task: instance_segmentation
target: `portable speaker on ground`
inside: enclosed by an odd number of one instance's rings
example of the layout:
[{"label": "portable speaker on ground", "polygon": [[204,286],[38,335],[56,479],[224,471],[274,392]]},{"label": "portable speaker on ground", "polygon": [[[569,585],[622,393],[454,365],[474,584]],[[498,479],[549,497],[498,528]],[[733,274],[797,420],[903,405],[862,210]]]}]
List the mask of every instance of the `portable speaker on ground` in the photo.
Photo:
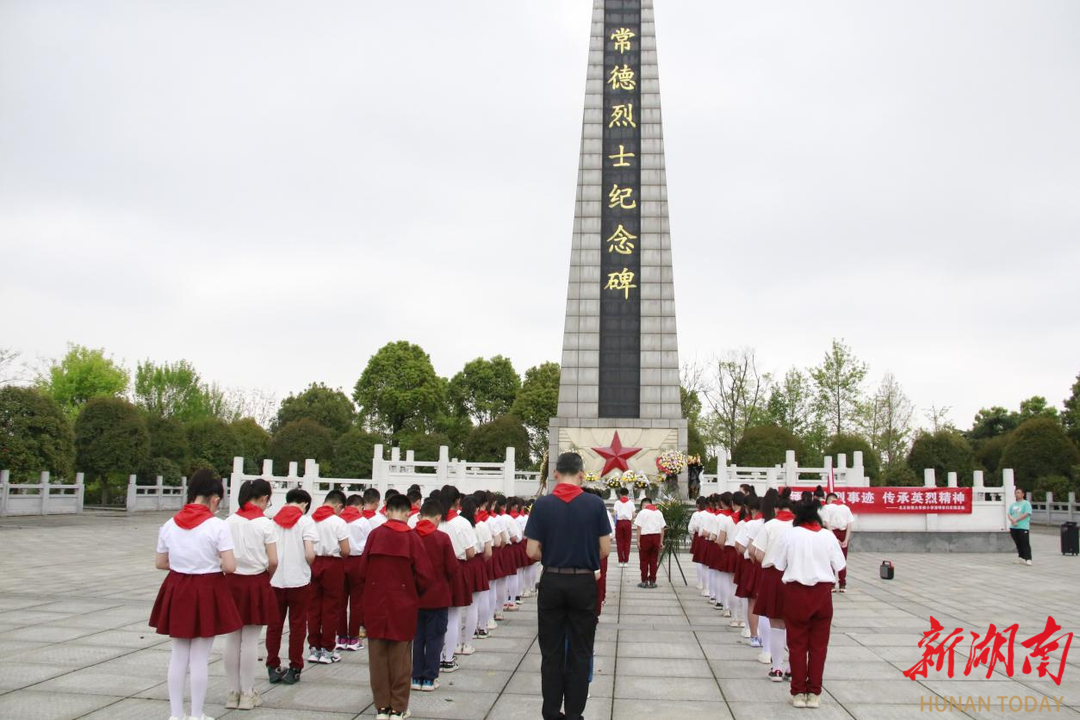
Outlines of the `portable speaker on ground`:
[{"label": "portable speaker on ground", "polygon": [[1061,553],[1064,555],[1080,555],[1080,529],[1076,522],[1068,521],[1061,525],[1060,529],[1061,537]]},{"label": "portable speaker on ground", "polygon": [[895,569],[892,561],[884,560],[881,565],[879,571],[881,579],[890,580],[894,578]]}]

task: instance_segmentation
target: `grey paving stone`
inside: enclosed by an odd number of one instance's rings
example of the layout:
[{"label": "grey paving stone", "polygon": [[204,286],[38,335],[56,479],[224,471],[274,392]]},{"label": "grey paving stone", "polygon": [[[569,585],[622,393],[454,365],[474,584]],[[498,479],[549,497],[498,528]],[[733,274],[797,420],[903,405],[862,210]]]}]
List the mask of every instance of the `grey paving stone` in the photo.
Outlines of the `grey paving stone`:
[{"label": "grey paving stone", "polygon": [[701,647],[697,643],[683,642],[620,642],[617,649],[618,658],[689,658],[693,659],[704,658]]},{"label": "grey paving stone", "polygon": [[703,678],[707,678],[711,681],[713,675],[709,662],[702,660],[674,658],[669,658],[659,662],[652,658],[619,658],[616,667],[616,671],[619,676]]},{"label": "grey paving stone", "polygon": [[807,710],[794,708],[786,698],[783,702],[768,703],[756,702],[729,702],[728,707],[736,720],[762,720],[763,718],[783,720],[807,720],[808,716],[812,720],[850,720],[851,716],[844,707],[827,697],[822,700],[821,706],[809,715]]},{"label": "grey paving stone", "polygon": [[687,718],[698,718],[712,720],[724,720],[732,717],[726,706],[721,702],[656,699],[643,700],[639,699],[630,700],[615,698],[613,718],[635,718],[643,720],[683,720]]},{"label": "grey paving stone", "polygon": [[21,720],[71,720],[120,701],[122,697],[65,693],[47,693],[28,690],[23,690],[0,696],[0,717]]},{"label": "grey paving stone", "polygon": [[[494,720],[534,720],[540,717],[542,704],[542,698],[533,696],[511,695],[503,695],[493,707],[488,717]],[[609,720],[613,717],[612,712],[612,703],[610,699],[593,697],[588,700],[583,717],[587,720]],[[633,718],[642,716],[617,714],[615,718]]]},{"label": "grey paving stone", "polygon": [[667,677],[657,677],[647,680],[631,676],[616,676],[614,698],[619,699],[654,699],[658,697],[686,700],[717,701],[721,700],[720,688],[714,682],[703,682],[695,678]]},{"label": "grey paving stone", "polygon": [[0,662],[0,692],[5,692],[31,686],[70,671],[70,668],[54,665],[32,664],[15,661],[11,662]]},{"label": "grey paving stone", "polygon": [[872,682],[853,680],[840,680],[828,682],[824,688],[841,703],[908,704],[918,704],[921,698],[931,694],[929,688],[902,677],[896,680],[876,680]]},{"label": "grey paving stone", "polygon": [[35,686],[35,690],[46,692],[75,693],[124,697],[142,691],[159,684],[160,679],[117,674],[100,670],[96,666],[85,669],[77,670],[43,682]]},{"label": "grey paving stone", "polygon": [[[448,720],[469,720],[486,717],[498,698],[498,693],[472,691],[456,693],[446,693],[441,689],[430,693],[414,692],[410,694],[410,709],[414,716],[422,718],[440,718]],[[522,696],[503,696],[516,698]]]}]

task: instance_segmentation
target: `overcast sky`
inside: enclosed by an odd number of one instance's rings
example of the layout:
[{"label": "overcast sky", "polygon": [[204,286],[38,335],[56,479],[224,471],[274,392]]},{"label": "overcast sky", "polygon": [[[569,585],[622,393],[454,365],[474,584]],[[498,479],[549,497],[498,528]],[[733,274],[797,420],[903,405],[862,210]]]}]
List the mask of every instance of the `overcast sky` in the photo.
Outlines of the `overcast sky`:
[{"label": "overcast sky", "polygon": [[[0,8],[0,344],[32,358],[60,356],[68,341],[105,348],[132,368],[139,358],[192,360],[208,380],[288,394],[317,379],[350,391],[371,353],[388,341],[406,338],[425,347],[439,372],[450,376],[472,357],[506,354],[520,370],[560,355],[592,0],[436,0],[404,2],[203,2],[2,0]],[[655,0],[681,349],[684,360],[751,345],[772,371],[818,363],[832,337],[843,337],[870,366],[873,381],[892,370],[918,407],[949,405],[955,422],[966,427],[977,408],[1043,394],[1058,406],[1080,368],[1080,4],[1072,0],[939,0],[796,2]]]}]

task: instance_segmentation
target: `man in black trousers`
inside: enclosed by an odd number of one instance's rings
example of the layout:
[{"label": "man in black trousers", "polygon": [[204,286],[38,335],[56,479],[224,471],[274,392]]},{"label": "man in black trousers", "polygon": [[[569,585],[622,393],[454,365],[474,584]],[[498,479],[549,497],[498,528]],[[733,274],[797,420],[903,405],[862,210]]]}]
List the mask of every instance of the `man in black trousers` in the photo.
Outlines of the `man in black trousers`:
[{"label": "man in black trousers", "polygon": [[600,560],[609,555],[611,526],[603,500],[581,490],[584,473],[582,457],[569,451],[558,456],[555,472],[557,484],[551,494],[538,498],[534,505],[525,530],[528,557],[542,562],[543,572],[539,585],[538,607],[538,637],[542,658],[541,668],[544,720],[553,720],[564,717],[570,720],[581,720],[588,696],[588,678],[597,621],[596,609],[597,589],[595,574],[600,568]]}]

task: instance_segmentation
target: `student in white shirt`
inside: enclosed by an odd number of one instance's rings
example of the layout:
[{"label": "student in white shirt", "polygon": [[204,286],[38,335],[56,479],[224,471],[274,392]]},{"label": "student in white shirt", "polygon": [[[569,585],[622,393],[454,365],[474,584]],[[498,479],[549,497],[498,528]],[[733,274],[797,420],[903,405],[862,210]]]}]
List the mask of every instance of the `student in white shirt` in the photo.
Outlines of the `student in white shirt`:
[{"label": "student in white shirt", "polygon": [[659,554],[666,528],[666,522],[663,515],[652,503],[651,498],[645,497],[642,501],[643,505],[642,509],[637,515],[633,523],[637,534],[637,543],[640,563],[641,581],[637,586],[643,588],[657,588],[656,580]]},{"label": "student in white shirt", "polygon": [[614,504],[614,513],[616,532],[616,544],[619,567],[626,567],[628,564],[631,546],[632,534],[632,522],[634,518],[635,510],[634,504],[629,495],[629,490],[624,487],[618,490],[619,497]]},{"label": "student in white shirt", "polygon": [[440,673],[450,673],[458,670],[458,665],[454,657],[460,648],[460,640],[463,620],[465,616],[463,609],[472,605],[472,594],[468,579],[469,575],[466,564],[475,554],[477,537],[470,522],[459,515],[461,504],[461,495],[455,486],[446,485],[440,490],[438,498],[447,509],[439,529],[449,536],[456,557],[459,563],[459,572],[455,581],[451,588],[451,605],[448,609],[448,619],[440,665]]},{"label": "student in white shirt", "polygon": [[700,495],[697,499],[697,509],[690,517],[687,530],[691,538],[691,557],[696,569],[697,581],[697,588],[704,592],[705,584],[705,569],[701,559],[701,538],[700,533],[702,516],[706,514],[707,500]]},{"label": "student in white shirt", "polygon": [[763,517],[768,517],[774,507],[775,515],[771,520],[766,520],[750,545],[752,554],[761,565],[761,571],[755,590],[755,610],[760,616],[769,620],[769,633],[767,638],[763,637],[763,646],[768,649],[759,656],[759,661],[772,664],[767,677],[774,682],[782,682],[785,676],[783,659],[786,642],[784,622],[784,594],[783,573],[775,564],[785,534],[790,531],[794,519],[789,498],[786,491],[783,495],[763,499]]},{"label": "student in white shirt", "polygon": [[[315,547],[318,537],[314,521],[306,514],[311,504],[311,496],[301,488],[292,488],[286,495],[286,505],[278,510],[272,518],[275,526],[278,566],[270,581],[278,601],[279,615],[268,624],[266,639],[267,658],[266,663],[270,683],[294,684],[299,681],[304,665],[304,647],[310,598],[311,565],[315,559]],[[286,616],[289,623],[289,669],[281,669],[280,649]]]},{"label": "student in white shirt", "polygon": [[363,492],[363,500],[364,506],[361,514],[369,524],[369,532],[374,530],[386,521],[386,516],[378,511],[381,498],[381,493],[377,488],[369,487]]},{"label": "student in white shirt", "polygon": [[759,566],[750,556],[750,544],[761,528],[764,522],[760,509],[762,499],[754,494],[746,498],[746,514],[748,519],[738,525],[736,536],[735,547],[739,555],[739,567],[736,586],[736,598],[742,603],[747,619],[747,627],[743,628],[742,636],[749,639],[751,648],[761,648],[762,644],[759,633],[760,621],[759,615],[755,613],[754,591],[759,573]]},{"label": "student in white shirt", "polygon": [[[829,493],[826,498],[826,504],[822,509],[822,518],[825,525],[834,535],[840,543],[845,560],[848,556],[848,550],[855,518],[849,506],[840,502],[837,493]],[[846,593],[847,567],[838,572],[838,586],[834,589],[841,593]]]},{"label": "student in white shirt", "polygon": [[740,491],[732,494],[730,518],[732,525],[725,533],[725,568],[729,578],[728,582],[725,607],[729,609],[732,616],[728,626],[746,628],[747,605],[744,599],[737,597],[736,573],[742,557],[736,548],[736,539],[748,517],[745,505],[747,497]]},{"label": "student in white shirt", "polygon": [[228,583],[243,624],[241,629],[227,635],[223,663],[226,671],[228,696],[225,705],[226,709],[250,710],[262,704],[254,686],[255,669],[258,663],[259,640],[262,629],[275,619],[279,612],[277,598],[269,581],[278,565],[276,545],[277,535],[274,524],[263,512],[270,503],[272,489],[269,482],[262,478],[243,482],[239,490],[238,501],[239,510],[225,521],[234,541],[237,571],[228,576]]},{"label": "student in white shirt", "polygon": [[337,641],[336,635],[344,592],[344,558],[349,556],[351,552],[348,529],[345,522],[339,517],[347,499],[341,490],[332,490],[327,493],[323,505],[312,514],[318,536],[315,561],[312,567],[312,594],[308,617],[309,661],[324,664],[339,662],[341,658],[336,649]]},{"label": "student in white shirt", "polygon": [[480,640],[489,638],[488,624],[494,613],[492,585],[489,575],[488,564],[492,551],[492,534],[487,519],[487,513],[482,507],[485,499],[483,493],[475,493],[472,497],[474,512],[472,517],[474,524],[474,531],[477,537],[474,556],[469,562],[473,564],[477,582],[472,601],[477,606],[477,628],[473,639]]},{"label": "student in white shirt", "polygon": [[343,560],[343,573],[345,580],[338,624],[336,650],[357,651],[363,648],[362,606],[363,582],[360,576],[360,559],[363,554],[367,539],[372,527],[362,514],[363,498],[358,494],[353,494],[347,498],[345,507],[339,517],[345,522],[349,535],[350,552]]},{"label": "student in white shirt", "polygon": [[717,515],[716,541],[720,548],[717,566],[717,594],[718,606],[723,606],[722,617],[733,617],[733,605],[734,591],[733,572],[735,523],[737,518],[732,504],[734,493],[725,492],[720,495],[720,511]]},{"label": "student in white shirt", "polygon": [[[155,567],[168,572],[153,607],[149,624],[160,634],[171,637],[171,653],[168,674],[169,697],[173,719],[209,720],[203,713],[208,683],[209,658],[215,636],[234,632],[243,625],[227,584],[226,575],[236,571],[233,540],[226,523],[214,516],[224,494],[222,482],[210,470],[198,470],[188,486],[188,504],[160,528],[156,550]],[[190,679],[191,716],[183,712],[185,679],[189,675]]]},{"label": "student in white shirt", "polygon": [[836,536],[821,528],[818,502],[811,498],[796,505],[794,527],[786,533],[775,562],[778,569],[782,570],[785,593],[784,613],[791,670],[791,695],[794,707],[819,708],[822,689],[822,681],[833,615],[831,593],[838,572],[847,565]]}]

